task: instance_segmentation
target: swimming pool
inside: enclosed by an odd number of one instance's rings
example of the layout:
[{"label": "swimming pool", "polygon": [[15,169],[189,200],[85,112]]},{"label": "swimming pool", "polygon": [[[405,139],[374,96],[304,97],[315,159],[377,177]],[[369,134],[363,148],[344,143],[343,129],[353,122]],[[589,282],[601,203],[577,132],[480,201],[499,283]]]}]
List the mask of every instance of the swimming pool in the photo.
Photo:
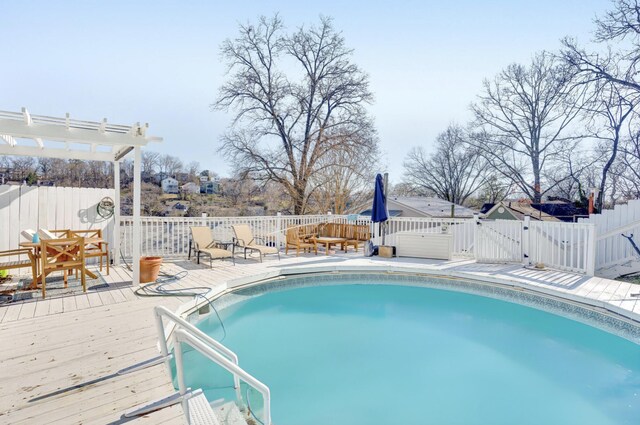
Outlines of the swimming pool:
[{"label": "swimming pool", "polygon": [[[271,388],[273,422],[278,425],[353,424],[636,424],[640,413],[640,345],[607,332],[567,318],[511,302],[462,292],[402,284],[372,276],[333,278],[321,286],[307,286],[301,283],[249,289],[225,296],[216,301],[223,325],[215,314],[210,314],[197,326],[236,352],[243,368]],[[190,351],[185,354],[185,378],[189,386],[204,389],[208,399],[233,398],[232,377],[196,352]],[[260,411],[260,394],[248,391],[252,409]]]}]

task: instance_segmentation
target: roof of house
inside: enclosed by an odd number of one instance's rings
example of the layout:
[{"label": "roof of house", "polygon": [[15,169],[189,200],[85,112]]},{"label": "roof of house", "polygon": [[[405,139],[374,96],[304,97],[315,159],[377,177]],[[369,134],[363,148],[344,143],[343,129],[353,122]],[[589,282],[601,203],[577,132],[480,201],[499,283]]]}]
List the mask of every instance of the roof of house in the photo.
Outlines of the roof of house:
[{"label": "roof of house", "polygon": [[387,199],[412,209],[419,211],[432,217],[451,217],[451,206],[454,205],[455,207],[454,211],[455,217],[472,217],[477,211],[460,205],[454,204],[448,201],[433,197],[407,196],[391,196]]},{"label": "roof of house", "polygon": [[[401,215],[402,211],[400,210],[389,210],[388,212],[390,217],[397,217]],[[358,214],[360,215],[367,216],[371,216],[372,211],[370,207],[369,209],[363,211]]]},{"label": "roof of house", "polygon": [[526,215],[530,215],[533,219],[540,219],[541,216],[543,220],[552,221],[557,220],[549,220],[548,217],[554,217],[561,221],[573,222],[576,216],[588,216],[588,209],[577,207],[572,203],[561,200],[553,200],[542,203],[515,202],[503,201],[497,204],[491,203],[485,203],[480,210],[480,214],[488,215],[496,209],[496,205],[500,205],[511,210],[511,211],[516,218],[521,219]]},{"label": "roof of house", "polygon": [[496,204],[483,215],[488,216],[500,208],[504,208],[512,214],[517,220],[523,220],[525,216],[530,216],[532,220],[545,221],[560,221],[559,219],[540,210],[534,208],[532,204],[524,202],[512,202],[504,201]]}]

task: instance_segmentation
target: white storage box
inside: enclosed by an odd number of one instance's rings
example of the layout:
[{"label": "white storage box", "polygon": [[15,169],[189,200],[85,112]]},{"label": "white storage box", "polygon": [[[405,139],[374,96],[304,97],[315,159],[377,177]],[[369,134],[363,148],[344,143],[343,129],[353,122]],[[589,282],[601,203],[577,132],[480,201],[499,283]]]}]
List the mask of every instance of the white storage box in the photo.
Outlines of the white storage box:
[{"label": "white storage box", "polygon": [[399,257],[410,257],[436,259],[450,260],[452,255],[453,245],[453,235],[444,233],[427,233],[405,232],[398,232],[396,235],[396,255]]}]

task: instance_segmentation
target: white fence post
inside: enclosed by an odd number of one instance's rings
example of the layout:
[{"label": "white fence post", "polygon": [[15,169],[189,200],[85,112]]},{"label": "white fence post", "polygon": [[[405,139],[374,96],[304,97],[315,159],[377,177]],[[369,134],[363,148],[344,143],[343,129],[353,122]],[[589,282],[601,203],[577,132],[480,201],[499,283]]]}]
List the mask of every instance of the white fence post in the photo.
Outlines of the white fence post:
[{"label": "white fence post", "polygon": [[276,219],[276,248],[279,250],[282,244],[282,234],[281,236],[282,230],[282,216],[281,212],[277,212]]},{"label": "white fence post", "polygon": [[595,276],[596,250],[596,224],[590,224],[588,232],[588,238],[587,240],[588,246],[586,264],[586,274],[589,276]]},{"label": "white fence post", "polygon": [[529,234],[530,228],[530,215],[525,215],[523,224],[522,243],[522,265],[526,266],[531,264],[530,259],[530,232]]},{"label": "white fence post", "polygon": [[474,257],[477,261],[478,260],[479,252],[481,251],[479,248],[480,241],[479,234],[479,228],[480,224],[479,215],[480,214],[474,213],[473,217],[474,225],[473,229],[474,251]]}]

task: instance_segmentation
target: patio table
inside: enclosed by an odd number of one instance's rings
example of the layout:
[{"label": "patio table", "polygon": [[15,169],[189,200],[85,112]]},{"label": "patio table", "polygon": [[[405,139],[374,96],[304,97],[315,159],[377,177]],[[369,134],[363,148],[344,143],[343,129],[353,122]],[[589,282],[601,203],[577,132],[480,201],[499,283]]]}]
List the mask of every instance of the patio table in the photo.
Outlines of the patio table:
[{"label": "patio table", "polygon": [[[40,262],[39,260],[40,256],[39,253],[41,245],[39,242],[21,242],[18,246],[25,248],[29,248],[34,250],[34,256],[36,263],[36,269],[39,273]],[[85,238],[85,246],[98,245],[106,242],[103,238]],[[84,270],[86,275],[93,279],[98,278],[96,274],[89,270],[85,266]],[[30,287],[32,289],[37,289],[37,282],[41,282],[42,274],[39,274],[35,280]]]},{"label": "patio table", "polygon": [[347,240],[346,238],[332,237],[316,237],[312,239],[314,240],[320,244],[324,244],[325,246],[325,254],[328,255],[330,250],[333,245],[340,245],[344,250],[344,245]]}]

